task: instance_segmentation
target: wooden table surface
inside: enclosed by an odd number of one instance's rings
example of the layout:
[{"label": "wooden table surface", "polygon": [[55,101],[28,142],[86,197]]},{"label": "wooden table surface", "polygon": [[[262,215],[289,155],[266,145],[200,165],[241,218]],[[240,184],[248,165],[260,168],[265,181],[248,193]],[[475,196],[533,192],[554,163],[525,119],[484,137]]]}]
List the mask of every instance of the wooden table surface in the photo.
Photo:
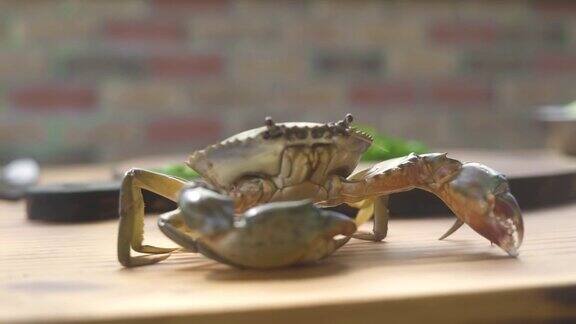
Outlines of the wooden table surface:
[{"label": "wooden table surface", "polygon": [[[353,240],[329,258],[315,265],[265,272],[234,269],[194,254],[178,254],[157,265],[125,270],[117,263],[115,252],[117,221],[82,224],[52,224],[26,221],[23,203],[0,202],[0,322],[144,322],[162,319],[173,322],[248,323],[292,323],[296,321],[324,323],[353,322],[359,323],[440,320],[444,322],[501,320],[550,319],[561,320],[576,319],[576,203],[525,213],[526,235],[519,258],[510,258],[468,228],[464,228],[445,241],[436,240],[454,221],[450,218],[391,220],[389,236],[383,244]],[[107,168],[81,167],[45,174],[44,181],[100,178],[109,172]],[[148,217],[146,236],[152,244],[170,244],[155,227],[155,217]]]}]

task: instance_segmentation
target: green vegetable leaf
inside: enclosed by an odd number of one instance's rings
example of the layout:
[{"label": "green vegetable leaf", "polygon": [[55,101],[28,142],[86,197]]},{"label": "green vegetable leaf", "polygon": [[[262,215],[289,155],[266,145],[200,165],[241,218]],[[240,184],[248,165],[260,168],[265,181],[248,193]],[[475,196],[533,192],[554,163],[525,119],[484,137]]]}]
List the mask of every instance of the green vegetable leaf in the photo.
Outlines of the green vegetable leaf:
[{"label": "green vegetable leaf", "polygon": [[424,144],[418,141],[400,139],[387,136],[378,133],[374,128],[365,126],[357,126],[358,129],[372,136],[374,139],[373,143],[369,149],[363,154],[362,159],[364,161],[379,161],[405,156],[411,153],[425,153],[429,150]]},{"label": "green vegetable leaf", "polygon": [[177,177],[187,181],[193,180],[199,177],[199,174],[195,171],[187,166],[183,164],[173,164],[171,165],[167,165],[153,169],[154,171],[171,176]]}]

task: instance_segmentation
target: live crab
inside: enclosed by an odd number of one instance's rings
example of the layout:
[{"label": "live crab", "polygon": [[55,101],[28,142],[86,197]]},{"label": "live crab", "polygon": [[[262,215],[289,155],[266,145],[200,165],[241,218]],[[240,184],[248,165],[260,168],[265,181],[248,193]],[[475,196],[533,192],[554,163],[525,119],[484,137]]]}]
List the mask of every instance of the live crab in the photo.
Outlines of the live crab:
[{"label": "live crab", "polygon": [[[512,256],[516,256],[523,239],[523,222],[519,206],[510,191],[505,177],[486,166],[476,163],[465,163],[449,158],[445,153],[411,154],[405,157],[384,161],[362,171],[353,173],[363,152],[371,145],[373,138],[351,126],[353,118],[349,113],[341,122],[323,124],[303,122],[277,123],[266,117],[265,126],[240,133],[221,142],[192,153],[187,164],[199,173],[203,181],[187,182],[177,178],[141,169],[132,169],[125,175],[120,194],[120,217],[118,243],[118,260],[127,267],[151,264],[165,259],[175,250],[200,253],[214,260],[241,268],[273,268],[315,261],[330,255],[352,237],[380,242],[386,237],[388,224],[387,195],[419,188],[437,195],[456,215],[457,221],[441,239],[453,233],[464,223]],[[159,217],[158,224],[162,232],[181,247],[177,249],[143,245],[144,207],[141,189],[152,191],[178,203],[178,208]],[[322,208],[346,203],[360,209],[355,220]],[[373,232],[357,232],[357,226],[374,217]],[[132,250],[146,255],[131,256]]]}]

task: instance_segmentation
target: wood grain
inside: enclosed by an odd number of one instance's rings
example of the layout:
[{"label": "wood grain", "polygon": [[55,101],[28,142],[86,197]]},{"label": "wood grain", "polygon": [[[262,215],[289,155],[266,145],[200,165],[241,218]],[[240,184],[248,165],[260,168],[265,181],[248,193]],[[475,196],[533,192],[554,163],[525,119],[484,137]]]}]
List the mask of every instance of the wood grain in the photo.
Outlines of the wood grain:
[{"label": "wood grain", "polygon": [[[444,218],[391,221],[389,238],[383,243],[373,243],[353,240],[330,258],[314,265],[267,272],[237,270],[193,254],[175,255],[161,264],[135,269],[122,269],[116,260],[115,249],[117,225],[115,221],[70,225],[57,225],[25,221],[23,204],[2,202],[0,206],[0,261],[0,322],[116,322],[170,320],[176,323],[196,320],[214,323],[287,323],[296,321],[326,323],[351,322],[364,323],[405,320],[475,321],[541,319],[576,319],[576,204],[528,213],[526,217],[526,239],[518,259],[506,257],[504,253],[467,228],[460,230],[450,240],[440,241],[436,239],[451,224],[452,219]],[[169,245],[154,226],[155,217],[148,217],[146,236],[149,242]]]},{"label": "wood grain", "polygon": [[[389,236],[383,244],[353,240],[332,256],[318,264],[269,272],[237,270],[193,254],[174,255],[163,263],[143,268],[123,269],[116,260],[117,221],[77,224],[54,224],[26,221],[24,203],[0,202],[0,323],[25,322],[134,322],[143,323],[169,319],[171,323],[207,322],[214,323],[309,323],[374,323],[408,321],[476,322],[517,320],[576,320],[576,202],[551,208],[525,212],[526,238],[518,259],[510,258],[468,228],[463,228],[446,241],[436,240],[452,223],[452,218],[427,217],[422,219],[391,220]],[[110,175],[109,165],[96,167],[71,167],[47,170],[43,174],[42,183],[104,179]],[[155,226],[156,216],[147,218],[146,241],[160,245],[170,245]]]}]

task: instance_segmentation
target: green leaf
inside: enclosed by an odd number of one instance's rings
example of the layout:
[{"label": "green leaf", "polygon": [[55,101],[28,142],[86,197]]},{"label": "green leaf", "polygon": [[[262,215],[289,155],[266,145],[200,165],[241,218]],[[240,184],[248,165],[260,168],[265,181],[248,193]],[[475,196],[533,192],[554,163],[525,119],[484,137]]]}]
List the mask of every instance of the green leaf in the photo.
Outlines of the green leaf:
[{"label": "green leaf", "polygon": [[195,171],[187,166],[183,164],[170,164],[172,165],[167,165],[153,169],[154,171],[171,176],[177,177],[186,180],[193,180],[199,177],[199,174]]},{"label": "green leaf", "polygon": [[405,156],[411,153],[415,153],[419,154],[428,152],[427,147],[422,143],[418,141],[395,138],[380,134],[372,127],[362,126],[357,126],[358,129],[371,135],[374,139],[373,143],[363,155],[362,158],[363,161],[380,161],[398,157]]}]

